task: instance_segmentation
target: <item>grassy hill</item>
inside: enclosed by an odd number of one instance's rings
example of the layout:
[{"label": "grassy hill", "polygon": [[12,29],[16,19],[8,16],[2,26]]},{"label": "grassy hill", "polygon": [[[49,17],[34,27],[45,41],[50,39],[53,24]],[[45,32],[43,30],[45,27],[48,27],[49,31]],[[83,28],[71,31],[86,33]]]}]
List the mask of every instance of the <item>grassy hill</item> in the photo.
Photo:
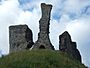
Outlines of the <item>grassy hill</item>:
[{"label": "grassy hill", "polygon": [[78,61],[74,59],[68,55],[64,53],[56,51],[50,50],[33,50],[31,51],[24,51],[20,52],[12,53],[4,57],[0,58],[0,68],[85,68],[85,66]]}]

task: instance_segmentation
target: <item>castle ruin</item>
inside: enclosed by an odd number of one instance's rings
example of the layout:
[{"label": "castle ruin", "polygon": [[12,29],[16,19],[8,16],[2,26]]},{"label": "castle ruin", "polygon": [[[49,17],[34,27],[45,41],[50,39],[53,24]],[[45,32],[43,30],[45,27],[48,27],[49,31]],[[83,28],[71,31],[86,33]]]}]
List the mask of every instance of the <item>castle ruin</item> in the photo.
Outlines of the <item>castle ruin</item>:
[{"label": "castle ruin", "polygon": [[[54,50],[54,47],[51,43],[49,37],[49,30],[50,20],[50,16],[52,8],[52,5],[43,3],[42,2],[41,7],[42,15],[40,20],[39,22],[39,26],[40,32],[38,34],[38,39],[34,44],[33,39],[33,35],[31,29],[29,29],[27,25],[20,25],[10,26],[9,29],[9,36],[10,50],[9,48],[10,52],[10,53],[18,51],[26,50],[31,48],[34,49],[49,49]],[[61,35],[59,37],[59,51],[68,53],[69,54],[73,56],[73,57],[81,62],[81,56],[76,46],[77,46],[76,43],[77,42],[72,42],[71,37],[67,31],[66,31]]]}]

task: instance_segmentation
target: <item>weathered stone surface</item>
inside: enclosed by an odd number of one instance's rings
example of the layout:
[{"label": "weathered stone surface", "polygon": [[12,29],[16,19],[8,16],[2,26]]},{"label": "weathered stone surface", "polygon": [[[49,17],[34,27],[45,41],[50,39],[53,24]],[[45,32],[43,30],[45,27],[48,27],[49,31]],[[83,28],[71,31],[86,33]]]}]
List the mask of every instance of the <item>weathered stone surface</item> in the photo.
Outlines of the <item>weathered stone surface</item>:
[{"label": "weathered stone surface", "polygon": [[81,56],[77,48],[76,42],[72,42],[70,34],[66,31],[61,35],[59,37],[59,50],[65,52],[66,52],[71,55],[73,56],[71,57],[73,57],[81,62]]},{"label": "weathered stone surface", "polygon": [[9,29],[9,37],[10,49],[10,53],[13,52],[19,51],[22,50],[28,49],[33,45],[33,41],[32,36],[33,38],[32,33],[33,32],[29,29],[27,25],[17,25],[13,26],[10,26]]},{"label": "weathered stone surface", "polygon": [[54,51],[54,48],[51,43],[49,37],[49,28],[50,22],[49,24],[50,20],[50,15],[52,7],[52,5],[43,3],[41,4],[42,16],[39,22],[39,26],[40,32],[38,34],[38,39],[35,43],[33,49],[53,49]]}]

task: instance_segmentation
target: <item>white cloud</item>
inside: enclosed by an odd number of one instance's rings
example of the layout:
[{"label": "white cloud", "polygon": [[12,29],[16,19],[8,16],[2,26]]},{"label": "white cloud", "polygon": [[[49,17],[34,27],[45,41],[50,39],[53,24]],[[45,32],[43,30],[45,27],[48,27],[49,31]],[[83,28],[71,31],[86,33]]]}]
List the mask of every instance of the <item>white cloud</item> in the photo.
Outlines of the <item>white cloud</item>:
[{"label": "white cloud", "polygon": [[89,47],[90,49],[89,43],[90,45],[90,38],[89,40],[90,35],[89,37],[90,33],[90,30],[89,32],[90,26],[89,27],[90,23],[89,17],[90,19],[90,17],[86,16],[82,16],[82,17],[78,19],[73,21],[70,23],[68,23],[66,30],[69,31],[70,35],[71,34],[73,40],[77,42],[78,48],[82,56],[83,62],[84,63],[89,66],[90,62],[90,60],[88,59],[90,56],[90,54],[88,54],[90,51]]},{"label": "white cloud", "polygon": [[1,48],[4,53],[8,53],[9,46],[8,43],[10,41],[6,41],[8,40],[8,26],[11,24],[15,23],[15,22],[17,19],[18,15],[20,11],[18,7],[19,3],[18,2],[13,0],[8,0],[10,1],[6,1],[2,3],[4,4],[0,5],[0,33],[1,31],[0,37],[0,41],[1,45],[0,46],[0,50]]}]

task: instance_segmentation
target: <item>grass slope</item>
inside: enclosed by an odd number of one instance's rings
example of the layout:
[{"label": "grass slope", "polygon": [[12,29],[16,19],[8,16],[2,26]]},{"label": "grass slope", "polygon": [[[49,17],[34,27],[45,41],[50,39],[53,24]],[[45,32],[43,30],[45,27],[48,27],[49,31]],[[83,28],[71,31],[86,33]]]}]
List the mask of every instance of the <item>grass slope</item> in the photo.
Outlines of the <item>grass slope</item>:
[{"label": "grass slope", "polygon": [[0,68],[85,68],[83,64],[82,64],[78,61],[72,58],[68,55],[64,53],[56,51],[48,50],[33,50],[31,51],[25,51],[13,53],[1,58],[0,59]]}]

